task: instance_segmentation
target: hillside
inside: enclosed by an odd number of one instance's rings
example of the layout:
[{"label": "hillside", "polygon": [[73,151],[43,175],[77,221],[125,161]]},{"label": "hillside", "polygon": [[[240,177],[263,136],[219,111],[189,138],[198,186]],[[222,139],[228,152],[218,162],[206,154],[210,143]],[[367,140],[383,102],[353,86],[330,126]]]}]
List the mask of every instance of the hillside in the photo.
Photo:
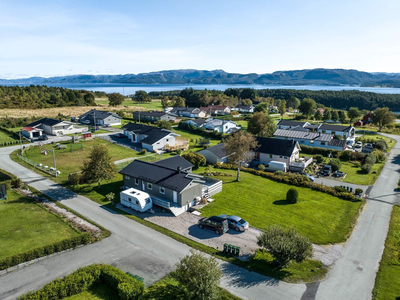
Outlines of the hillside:
[{"label": "hillside", "polygon": [[0,79],[0,84],[33,84],[38,85],[53,84],[94,83],[165,84],[267,84],[290,85],[339,85],[372,86],[400,87],[400,74],[396,73],[371,73],[354,70],[334,69],[318,69],[283,71],[279,71],[269,74],[260,74],[252,73],[248,74],[230,73],[220,70],[215,70],[209,71],[203,70],[188,69],[184,70],[172,70],[146,73],[117,75],[77,75],[54,77],[47,78],[37,77],[10,80]]}]

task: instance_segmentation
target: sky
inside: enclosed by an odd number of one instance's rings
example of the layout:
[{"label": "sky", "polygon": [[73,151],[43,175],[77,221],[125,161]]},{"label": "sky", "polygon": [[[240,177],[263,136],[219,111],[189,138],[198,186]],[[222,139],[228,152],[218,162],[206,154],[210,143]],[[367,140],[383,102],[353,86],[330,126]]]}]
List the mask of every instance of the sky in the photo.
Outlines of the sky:
[{"label": "sky", "polygon": [[40,76],[44,77],[81,74],[133,74],[164,70],[181,69],[223,70],[238,73],[270,73],[275,71],[320,68],[333,68],[354,69],[370,72],[400,72],[400,0],[394,0],[267,0],[259,1],[227,0],[177,1],[173,0],[85,1],[68,0],[36,1],[1,0],[0,7],[0,78],[7,79]]}]

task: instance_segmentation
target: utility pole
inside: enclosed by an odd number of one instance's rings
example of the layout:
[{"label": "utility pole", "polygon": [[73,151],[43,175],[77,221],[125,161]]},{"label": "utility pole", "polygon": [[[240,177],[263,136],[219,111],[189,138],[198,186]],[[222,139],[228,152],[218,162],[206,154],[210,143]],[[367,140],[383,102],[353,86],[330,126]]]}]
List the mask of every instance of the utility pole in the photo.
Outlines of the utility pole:
[{"label": "utility pole", "polygon": [[53,154],[53,158],[54,168],[55,175],[57,178],[56,160],[55,162],[55,149],[53,146],[52,150]]},{"label": "utility pole", "polygon": [[20,146],[21,156],[23,152],[22,145],[22,141],[21,132],[19,132],[20,142]]},{"label": "utility pole", "polygon": [[93,117],[94,121],[94,130],[96,133],[96,121],[95,114],[95,110],[93,111],[93,115],[94,119]]},{"label": "utility pole", "polygon": [[139,121],[139,125],[140,123],[140,109],[139,100],[138,103],[138,111]]}]

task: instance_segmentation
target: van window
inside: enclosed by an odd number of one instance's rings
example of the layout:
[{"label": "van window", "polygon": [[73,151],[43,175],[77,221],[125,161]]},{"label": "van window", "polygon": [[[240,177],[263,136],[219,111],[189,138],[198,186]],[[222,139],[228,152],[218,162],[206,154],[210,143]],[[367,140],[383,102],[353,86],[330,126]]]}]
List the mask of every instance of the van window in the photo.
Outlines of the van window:
[{"label": "van window", "polygon": [[146,200],[146,204],[150,203],[150,198],[146,198],[145,202]]},{"label": "van window", "polygon": [[128,198],[129,202],[131,202],[131,198]]},{"label": "van window", "polygon": [[136,199],[136,204],[139,205],[139,201],[137,200]]}]

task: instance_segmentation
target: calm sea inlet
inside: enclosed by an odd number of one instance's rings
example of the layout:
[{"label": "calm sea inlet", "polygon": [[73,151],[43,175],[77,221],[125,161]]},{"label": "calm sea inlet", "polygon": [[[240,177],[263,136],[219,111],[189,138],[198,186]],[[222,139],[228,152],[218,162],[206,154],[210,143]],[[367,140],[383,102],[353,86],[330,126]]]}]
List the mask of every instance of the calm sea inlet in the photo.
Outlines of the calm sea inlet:
[{"label": "calm sea inlet", "polygon": [[139,90],[143,90],[147,92],[158,91],[182,90],[186,88],[192,88],[198,90],[208,89],[209,90],[225,90],[229,88],[242,88],[265,89],[285,89],[308,90],[329,90],[333,91],[348,90],[354,90],[384,94],[400,94],[400,88],[390,88],[368,87],[346,86],[317,86],[311,85],[297,86],[275,85],[236,85],[222,84],[218,85],[196,84],[181,85],[171,84],[165,84],[145,85],[129,84],[95,83],[93,84],[47,84],[50,86],[56,86],[73,89],[81,89],[93,91],[102,91],[109,93],[117,92],[126,95],[131,95]]}]

